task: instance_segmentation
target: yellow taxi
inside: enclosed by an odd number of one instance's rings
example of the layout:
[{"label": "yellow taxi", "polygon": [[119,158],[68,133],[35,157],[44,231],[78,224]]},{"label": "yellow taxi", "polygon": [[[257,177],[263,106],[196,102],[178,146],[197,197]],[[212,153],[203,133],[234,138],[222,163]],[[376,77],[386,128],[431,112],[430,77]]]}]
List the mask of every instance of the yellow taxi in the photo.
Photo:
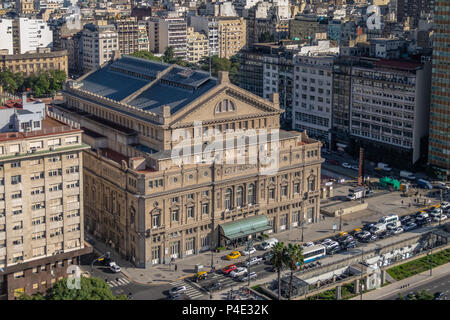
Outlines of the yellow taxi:
[{"label": "yellow taxi", "polygon": [[205,271],[201,271],[197,273],[194,277],[194,281],[198,281],[200,280],[207,279],[208,273]]},{"label": "yellow taxi", "polygon": [[362,232],[362,229],[360,228],[356,228],[353,230],[354,234],[356,234]]},{"label": "yellow taxi", "polygon": [[340,237],[344,237],[344,236],[348,235],[348,232],[344,231],[340,232],[339,235]]},{"label": "yellow taxi", "polygon": [[238,258],[242,255],[241,254],[239,251],[234,251],[232,252],[226,256],[226,259],[229,260],[233,260]]}]

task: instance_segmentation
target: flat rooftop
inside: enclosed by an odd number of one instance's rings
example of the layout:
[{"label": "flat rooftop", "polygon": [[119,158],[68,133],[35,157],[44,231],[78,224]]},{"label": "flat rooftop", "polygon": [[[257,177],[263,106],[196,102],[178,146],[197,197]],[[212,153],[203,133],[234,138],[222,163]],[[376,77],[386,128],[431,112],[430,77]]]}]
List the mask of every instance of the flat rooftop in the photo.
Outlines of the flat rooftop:
[{"label": "flat rooftop", "polygon": [[80,129],[71,127],[48,116],[47,116],[41,121],[42,130],[38,130],[29,132],[8,132],[0,133],[0,142],[3,142],[13,140],[19,140],[28,138],[32,138],[42,136],[58,134],[73,132],[77,132],[81,131]]}]

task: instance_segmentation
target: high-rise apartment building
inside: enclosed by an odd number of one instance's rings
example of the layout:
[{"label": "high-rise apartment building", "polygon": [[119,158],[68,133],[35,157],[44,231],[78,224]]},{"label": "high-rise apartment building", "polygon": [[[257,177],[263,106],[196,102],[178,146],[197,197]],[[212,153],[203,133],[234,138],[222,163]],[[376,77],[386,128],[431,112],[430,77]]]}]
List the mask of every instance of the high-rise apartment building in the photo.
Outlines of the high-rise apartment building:
[{"label": "high-rise apartment building", "polygon": [[431,95],[429,145],[429,153],[428,162],[439,171],[442,177],[448,177],[450,173],[450,48],[448,44],[450,33],[450,25],[448,22],[450,18],[450,5],[448,1],[436,1],[434,20],[436,27],[434,34],[432,63],[433,65]]},{"label": "high-rise apartment building", "polygon": [[209,43],[205,33],[195,32],[193,27],[187,27],[187,54],[186,61],[191,63],[195,63],[199,62],[203,58],[209,56]]},{"label": "high-rise apartment building", "polygon": [[82,150],[88,147],[81,142],[81,130],[75,124],[69,125],[49,116],[44,103],[37,101],[27,101],[25,97],[22,102],[22,108],[6,108],[0,110],[1,131],[0,136],[0,289],[0,295],[6,294],[9,300],[22,293],[31,294],[45,291],[56,281],[67,277],[67,267],[77,263],[77,257],[92,251],[92,247],[84,247],[83,197]]},{"label": "high-rise apartment building", "polygon": [[301,131],[306,130],[310,136],[320,140],[329,148],[331,141],[332,110],[333,82],[333,65],[335,56],[326,54],[311,55],[309,51],[307,54],[299,53],[295,56],[294,69],[294,80],[293,97],[294,103],[292,109],[293,113],[292,118],[292,127],[297,130]]},{"label": "high-rise apartment building", "polygon": [[157,53],[164,54],[164,53],[168,47],[172,47],[174,51],[174,56],[179,58],[186,59],[187,42],[187,24],[184,18],[169,15],[164,17],[151,17],[148,23],[148,31],[150,47],[150,51]]},{"label": "high-rise apartment building", "polygon": [[146,24],[142,22],[138,22],[136,17],[130,17],[125,19],[117,20],[113,23],[115,24],[119,42],[119,49],[121,54],[131,54],[136,51],[141,50],[148,51],[149,49],[148,34]]},{"label": "high-rise apartment building", "polygon": [[14,19],[0,19],[0,49],[4,49],[8,50],[8,54],[23,54],[31,52],[35,52],[38,48],[53,48],[53,34],[48,25],[43,20],[26,18],[21,17]]},{"label": "high-rise apartment building", "polygon": [[353,66],[352,72],[350,122],[351,136],[357,146],[365,147],[367,157],[374,161],[384,161],[404,167],[411,166],[420,160],[425,160],[427,152],[426,143],[429,128],[430,108],[431,67],[429,61],[423,64],[409,61],[380,60],[374,62],[372,66]]},{"label": "high-rise apartment building", "polygon": [[219,17],[218,20],[219,44],[219,57],[228,59],[236,54],[236,53],[246,46],[246,22],[244,18],[226,17]]},{"label": "high-rise apartment building", "polygon": [[[86,230],[138,266],[145,267],[168,262],[173,258],[181,258],[224,245],[258,236],[263,232],[276,233],[299,225],[318,221],[320,208],[320,189],[321,143],[303,133],[279,130],[280,108],[277,93],[266,100],[231,84],[226,73],[221,71],[217,79],[210,77],[208,73],[188,69],[173,65],[169,66],[142,59],[125,56],[78,81],[69,82],[64,89],[65,104],[58,106],[58,112],[86,127],[83,140],[95,149],[84,152],[84,174]],[[220,134],[240,129],[249,137],[244,147],[229,146],[227,152],[213,155],[209,153],[211,133],[214,128]],[[174,153],[181,140],[191,143],[189,136],[202,139],[194,143],[193,153],[182,151],[182,164]],[[268,164],[267,157],[280,164],[274,171],[264,173],[263,167]],[[226,162],[224,157],[239,154],[245,158],[244,163]],[[266,145],[263,141],[265,129],[269,134]],[[257,147],[257,141],[263,145]]]},{"label": "high-rise apartment building", "polygon": [[208,39],[209,45],[209,51],[211,56],[219,55],[219,24],[217,19],[213,17],[203,16],[190,16],[190,26],[192,26],[196,32],[201,32],[205,33]]},{"label": "high-rise apartment building", "polygon": [[105,21],[96,21],[96,24],[86,24],[82,31],[81,40],[82,46],[81,50],[82,54],[82,68],[84,72],[87,72],[93,70],[107,62],[113,59],[119,50],[118,35],[114,26],[112,25],[107,25]]}]

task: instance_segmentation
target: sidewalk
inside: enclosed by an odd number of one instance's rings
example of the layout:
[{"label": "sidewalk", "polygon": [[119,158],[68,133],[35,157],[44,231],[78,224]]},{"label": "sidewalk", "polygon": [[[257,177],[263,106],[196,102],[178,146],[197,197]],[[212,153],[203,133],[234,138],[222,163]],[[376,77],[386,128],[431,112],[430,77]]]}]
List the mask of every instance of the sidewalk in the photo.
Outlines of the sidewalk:
[{"label": "sidewalk", "polygon": [[[371,291],[362,295],[362,300],[380,300],[387,296],[394,294],[403,290],[402,286],[409,284],[408,290],[413,291],[415,287],[416,287],[428,281],[434,280],[447,275],[450,273],[450,263],[446,264],[432,269],[434,270],[431,277],[428,270],[414,276],[395,282],[378,289]],[[358,300],[361,298],[358,296],[349,300]]]}]

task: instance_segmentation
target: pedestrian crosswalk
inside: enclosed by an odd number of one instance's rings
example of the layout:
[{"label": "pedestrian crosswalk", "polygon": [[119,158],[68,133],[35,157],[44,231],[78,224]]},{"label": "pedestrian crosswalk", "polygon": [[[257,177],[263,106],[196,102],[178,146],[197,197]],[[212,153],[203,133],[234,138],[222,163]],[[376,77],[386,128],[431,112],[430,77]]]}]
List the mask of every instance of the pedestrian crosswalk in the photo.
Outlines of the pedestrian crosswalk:
[{"label": "pedestrian crosswalk", "polygon": [[184,280],[180,280],[170,283],[173,287],[184,286],[186,287],[186,291],[185,294],[191,299],[198,299],[203,297],[205,295],[200,290],[192,286],[191,284]]},{"label": "pedestrian crosswalk", "polygon": [[127,279],[122,277],[120,278],[115,279],[117,280],[110,280],[108,281],[108,285],[112,288],[129,284],[131,282]]}]

